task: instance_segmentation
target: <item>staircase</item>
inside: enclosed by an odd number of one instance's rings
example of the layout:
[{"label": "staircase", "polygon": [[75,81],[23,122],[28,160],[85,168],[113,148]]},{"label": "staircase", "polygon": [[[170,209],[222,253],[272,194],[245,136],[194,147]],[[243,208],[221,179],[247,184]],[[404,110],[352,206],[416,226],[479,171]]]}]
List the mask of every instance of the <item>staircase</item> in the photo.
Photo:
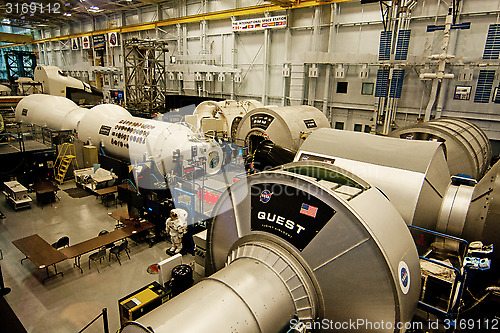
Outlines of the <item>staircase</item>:
[{"label": "staircase", "polygon": [[56,181],[61,185],[64,181],[68,170],[72,165],[74,170],[78,169],[74,144],[68,143],[64,143],[61,147],[55,163],[54,173],[55,173],[54,177]]}]

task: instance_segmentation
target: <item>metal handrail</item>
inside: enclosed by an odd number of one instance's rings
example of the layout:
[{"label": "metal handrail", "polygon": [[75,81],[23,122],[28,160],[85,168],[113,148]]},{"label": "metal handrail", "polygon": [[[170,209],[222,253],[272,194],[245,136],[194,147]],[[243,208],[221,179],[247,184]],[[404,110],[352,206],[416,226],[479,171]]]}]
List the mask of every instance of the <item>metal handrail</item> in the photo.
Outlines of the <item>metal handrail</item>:
[{"label": "metal handrail", "polygon": [[[454,280],[451,292],[451,298],[446,311],[444,311],[429,304],[419,301],[418,304],[426,310],[439,314],[443,315],[449,318],[452,318],[457,315],[459,302],[453,302],[453,299],[458,300],[461,296],[455,298],[455,294],[463,292],[464,285],[467,274],[467,270],[462,270],[455,267],[436,260],[431,259],[424,256],[419,255],[419,258],[425,261],[453,270],[456,274]],[[408,228],[424,232],[424,233],[431,234],[446,239],[452,240],[465,245],[464,257],[467,252],[469,246],[469,242],[463,239],[453,236],[430,230],[420,227],[408,225]]]},{"label": "metal handrail", "polygon": [[419,230],[420,231],[447,239],[455,241],[459,243],[463,243],[465,245],[465,249],[463,254],[464,258],[468,250],[469,244],[469,242],[464,239],[449,235],[435,231],[434,231],[420,227],[415,226],[411,225],[408,225],[408,228],[411,229]]},{"label": "metal handrail", "polygon": [[109,326],[107,314],[107,308],[103,308],[101,313],[90,322],[83,328],[77,333],[80,333],[84,331],[95,322],[102,316],[103,318],[103,325],[104,333],[109,333]]}]

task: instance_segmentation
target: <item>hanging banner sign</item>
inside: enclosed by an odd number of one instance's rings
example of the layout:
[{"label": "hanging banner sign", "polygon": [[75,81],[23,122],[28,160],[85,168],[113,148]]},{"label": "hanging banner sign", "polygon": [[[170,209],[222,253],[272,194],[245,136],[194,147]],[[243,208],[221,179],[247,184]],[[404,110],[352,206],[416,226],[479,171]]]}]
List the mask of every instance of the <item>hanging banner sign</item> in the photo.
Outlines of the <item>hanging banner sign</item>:
[{"label": "hanging banner sign", "polygon": [[93,40],[94,49],[104,48],[105,46],[105,35],[103,34],[101,35],[96,35],[92,36]]},{"label": "hanging banner sign", "polygon": [[254,19],[240,20],[236,20],[232,21],[232,28],[233,32],[262,30],[268,28],[285,28],[287,25],[287,15],[280,15],[282,16],[266,17],[258,18]]},{"label": "hanging banner sign", "polygon": [[111,47],[115,47],[119,46],[119,36],[118,32],[111,32],[109,33],[108,34],[108,38],[109,46]]},{"label": "hanging banner sign", "polygon": [[90,36],[83,36],[82,39],[82,49],[90,49]]},{"label": "hanging banner sign", "polygon": [[71,41],[71,49],[74,50],[78,50],[79,48],[79,42],[78,38],[72,38]]}]

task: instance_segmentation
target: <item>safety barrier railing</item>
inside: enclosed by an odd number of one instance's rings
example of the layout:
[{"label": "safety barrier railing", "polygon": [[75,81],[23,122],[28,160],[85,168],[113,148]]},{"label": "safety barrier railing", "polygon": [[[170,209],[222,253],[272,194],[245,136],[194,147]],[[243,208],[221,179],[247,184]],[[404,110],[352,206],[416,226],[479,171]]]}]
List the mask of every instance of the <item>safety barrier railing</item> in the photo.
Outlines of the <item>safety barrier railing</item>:
[{"label": "safety barrier railing", "polygon": [[83,328],[77,333],[80,333],[84,331],[93,324],[102,316],[103,320],[103,329],[104,333],[109,333],[109,326],[107,312],[107,308],[103,308],[101,313],[90,322]]}]

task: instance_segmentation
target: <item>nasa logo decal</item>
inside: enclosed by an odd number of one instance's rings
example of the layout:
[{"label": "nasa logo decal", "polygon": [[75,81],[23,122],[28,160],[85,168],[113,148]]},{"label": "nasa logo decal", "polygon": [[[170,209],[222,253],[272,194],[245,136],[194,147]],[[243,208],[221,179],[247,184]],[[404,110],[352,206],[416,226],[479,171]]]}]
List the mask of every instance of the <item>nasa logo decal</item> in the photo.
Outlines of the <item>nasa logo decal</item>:
[{"label": "nasa logo decal", "polygon": [[410,274],[409,269],[407,265],[404,261],[399,262],[398,270],[398,274],[399,282],[401,289],[404,294],[408,294],[410,287]]},{"label": "nasa logo decal", "polygon": [[268,203],[270,200],[273,193],[268,190],[265,190],[261,192],[260,197],[260,201],[263,203]]}]

